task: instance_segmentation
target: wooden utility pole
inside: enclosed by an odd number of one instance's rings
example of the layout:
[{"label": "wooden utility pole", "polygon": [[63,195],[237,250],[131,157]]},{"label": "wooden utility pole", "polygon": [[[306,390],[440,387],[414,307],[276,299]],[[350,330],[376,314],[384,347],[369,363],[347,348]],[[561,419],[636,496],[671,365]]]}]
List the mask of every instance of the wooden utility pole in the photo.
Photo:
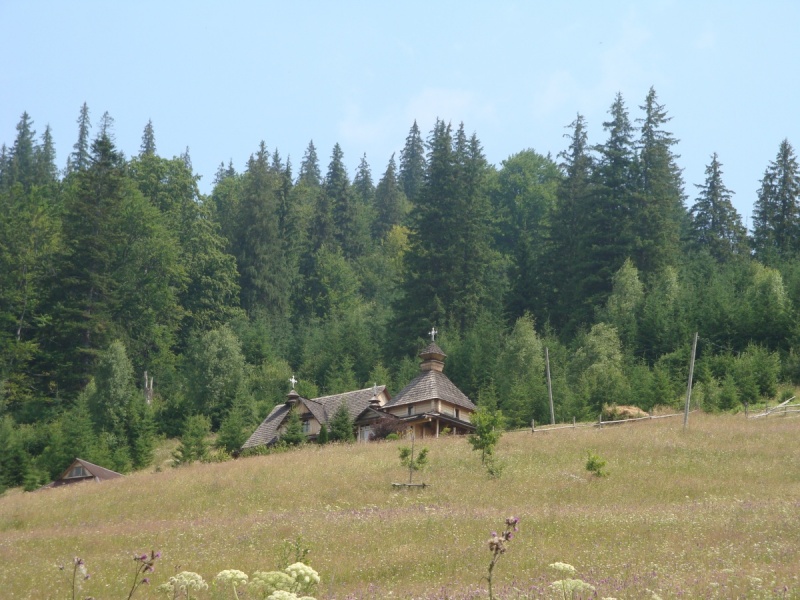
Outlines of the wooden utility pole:
[{"label": "wooden utility pole", "polygon": [[687,392],[684,419],[684,431],[688,425],[688,420],[692,387],[693,373],[696,353],[696,349],[698,338],[698,334],[696,331],[694,338],[692,348],[688,381],[687,388]]},{"label": "wooden utility pole", "polygon": [[547,347],[545,347],[546,369],[547,381],[548,389],[549,401],[551,416],[551,425],[555,425],[554,406],[553,401],[552,388],[550,368],[549,359],[549,351]]}]

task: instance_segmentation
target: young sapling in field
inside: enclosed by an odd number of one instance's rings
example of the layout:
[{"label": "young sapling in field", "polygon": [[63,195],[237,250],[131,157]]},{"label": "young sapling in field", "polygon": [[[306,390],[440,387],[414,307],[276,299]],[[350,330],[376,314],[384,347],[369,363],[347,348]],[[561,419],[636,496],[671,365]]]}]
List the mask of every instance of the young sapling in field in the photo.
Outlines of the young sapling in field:
[{"label": "young sapling in field", "polygon": [[597,477],[601,478],[607,476],[609,471],[605,470],[606,461],[592,451],[590,449],[587,453],[587,459],[585,467],[588,472]]},{"label": "young sapling in field", "polygon": [[428,449],[423,447],[415,457],[414,447],[414,435],[412,431],[411,438],[412,442],[410,447],[404,446],[399,448],[399,454],[401,465],[408,468],[409,472],[409,476],[408,485],[413,485],[413,472],[423,470],[428,466]]}]

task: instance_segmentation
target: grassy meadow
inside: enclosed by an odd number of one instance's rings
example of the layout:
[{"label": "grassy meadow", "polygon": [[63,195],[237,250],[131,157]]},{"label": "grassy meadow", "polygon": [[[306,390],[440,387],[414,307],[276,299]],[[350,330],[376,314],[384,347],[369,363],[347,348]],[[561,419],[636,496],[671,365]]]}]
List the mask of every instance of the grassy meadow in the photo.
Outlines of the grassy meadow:
[{"label": "grassy meadow", "polygon": [[[506,516],[520,516],[520,531],[495,569],[495,590],[503,598],[548,598],[548,584],[561,576],[547,566],[559,560],[575,566],[578,577],[596,586],[598,598],[757,598],[800,598],[800,418],[778,417],[747,421],[743,415],[712,416],[694,413],[685,432],[681,417],[606,427],[503,435],[496,454],[505,467],[500,479],[490,479],[464,438],[449,437],[416,442],[429,448],[430,468],[415,479],[432,484],[424,489],[394,489],[390,483],[408,478],[398,461],[399,442],[307,447],[288,453],[139,473],[100,484],[84,484],[34,493],[8,492],[0,500],[0,597],[16,599],[70,598],[67,574],[74,556],[83,557],[91,575],[80,595],[106,599],[126,598],[133,573],[132,555],[155,549],[162,553],[150,586],[139,589],[136,598],[157,598],[155,588],[177,570],[197,571],[209,581],[221,570],[234,568],[247,572],[276,569],[283,540],[301,538],[311,550],[307,560],[322,576],[316,598],[486,598],[484,575],[490,559],[487,543],[491,530],[501,530]],[[584,469],[589,449],[607,460],[608,478],[594,478]]]}]

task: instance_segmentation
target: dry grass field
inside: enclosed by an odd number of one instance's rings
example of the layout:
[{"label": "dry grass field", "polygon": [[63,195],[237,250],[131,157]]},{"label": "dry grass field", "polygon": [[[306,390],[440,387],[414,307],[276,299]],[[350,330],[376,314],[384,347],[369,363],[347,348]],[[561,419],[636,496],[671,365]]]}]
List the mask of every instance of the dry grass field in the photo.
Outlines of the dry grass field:
[{"label": "dry grass field", "polygon": [[[800,598],[800,419],[779,417],[746,421],[744,417],[693,414],[686,432],[681,417],[593,429],[506,433],[496,452],[505,469],[499,479],[489,479],[464,437],[427,440],[431,468],[419,478],[432,485],[424,489],[394,489],[390,484],[407,476],[398,463],[398,442],[302,448],[289,453],[135,474],[123,479],[26,494],[14,490],[0,498],[0,597],[12,599],[69,598],[67,576],[57,566],[82,556],[91,574],[81,593],[99,599],[125,598],[133,571],[132,554],[156,549],[163,553],[149,587],[137,591],[137,598],[157,598],[155,587],[177,570],[193,570],[210,580],[220,570],[234,568],[247,572],[274,569],[283,540],[301,537],[311,549],[308,561],[322,576],[317,598],[485,598],[485,575],[490,556],[486,545],[490,531],[501,529],[505,516],[520,516],[520,530],[495,570],[495,589],[502,598],[545,598],[549,583],[560,576],[547,566],[557,560],[576,566],[578,577],[597,587],[597,598]],[[588,449],[607,460],[608,478],[594,478],[584,469]]]}]

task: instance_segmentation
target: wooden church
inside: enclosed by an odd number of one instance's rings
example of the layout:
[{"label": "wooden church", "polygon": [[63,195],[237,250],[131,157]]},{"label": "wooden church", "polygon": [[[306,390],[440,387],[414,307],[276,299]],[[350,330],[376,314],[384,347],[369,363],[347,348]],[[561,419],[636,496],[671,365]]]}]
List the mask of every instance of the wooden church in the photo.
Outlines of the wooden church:
[{"label": "wooden church", "polygon": [[374,440],[378,426],[386,427],[387,423],[398,432],[412,434],[417,438],[436,437],[446,432],[457,434],[471,433],[475,429],[471,422],[471,416],[476,409],[475,404],[449,380],[443,371],[446,355],[435,342],[436,329],[431,332],[432,342],[420,352],[420,373],[392,398],[384,385],[333,395],[310,399],[303,398],[294,390],[295,378],[291,378],[292,388],[285,403],[275,407],[244,444],[242,450],[278,442],[285,428],[291,410],[298,412],[304,432],[309,440],[315,440],[324,424],[328,429],[330,421],[343,404],[354,424],[356,440],[363,441]]}]

